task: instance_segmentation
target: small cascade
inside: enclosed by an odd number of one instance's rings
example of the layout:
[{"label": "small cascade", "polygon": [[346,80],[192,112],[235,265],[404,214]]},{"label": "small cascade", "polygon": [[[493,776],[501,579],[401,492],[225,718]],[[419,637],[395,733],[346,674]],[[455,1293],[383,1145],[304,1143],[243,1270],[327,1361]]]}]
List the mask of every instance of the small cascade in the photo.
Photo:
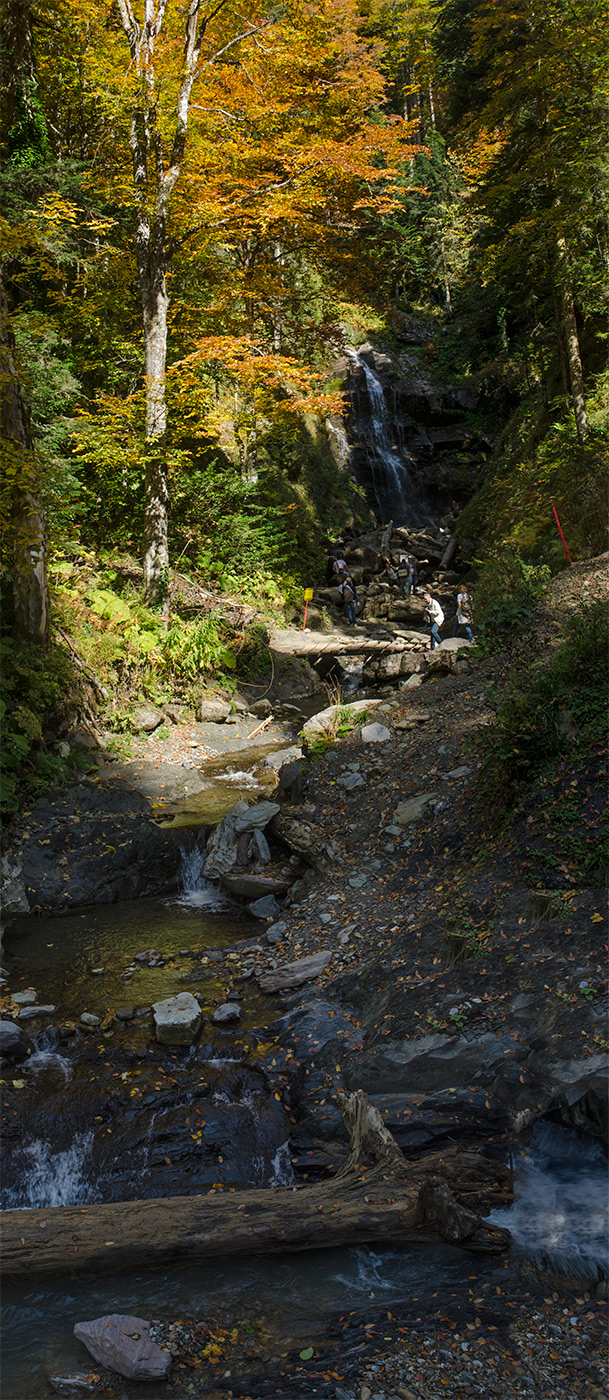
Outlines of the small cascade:
[{"label": "small cascade", "polygon": [[208,908],[227,909],[231,904],[230,900],[222,894],[217,885],[206,879],[203,873],[206,851],[205,837],[203,833],[196,833],[193,844],[181,846],[180,890],[179,903],[195,906],[204,906]]},{"label": "small cascade", "polygon": [[294,1182],[294,1175],[291,1158],[291,1152],[289,1139],[278,1147],[271,1164],[271,1173],[268,1184],[272,1187],[279,1187],[292,1186]]},{"label": "small cascade", "polygon": [[556,1125],[542,1124],[537,1128],[529,1151],[515,1162],[515,1188],[518,1196],[508,1211],[495,1211],[490,1218],[494,1223],[506,1226],[510,1229],[521,1263],[527,1271],[542,1274],[548,1272],[584,1282],[608,1275],[609,1225],[605,1153],[600,1145]]},{"label": "small cascade", "polygon": [[[347,352],[355,370],[351,377],[352,430],[356,441],[356,449],[352,456],[353,465],[357,472],[358,447],[364,458],[373,497],[372,505],[378,518],[384,521],[391,519],[398,525],[422,525],[430,519],[429,512],[425,507],[415,461],[405,448],[395,444],[396,426],[389,412],[382,383],[374,369],[352,349]],[[366,392],[363,396],[358,383],[363,375]]]},{"label": "small cascade", "polygon": [[94,1138],[94,1133],[90,1130],[75,1136],[69,1148],[58,1150],[48,1140],[39,1138],[21,1147],[16,1155],[19,1159],[19,1184],[7,1191],[3,1204],[5,1208],[33,1209],[43,1207],[55,1207],[81,1204],[96,1199],[94,1188],[87,1175]]}]

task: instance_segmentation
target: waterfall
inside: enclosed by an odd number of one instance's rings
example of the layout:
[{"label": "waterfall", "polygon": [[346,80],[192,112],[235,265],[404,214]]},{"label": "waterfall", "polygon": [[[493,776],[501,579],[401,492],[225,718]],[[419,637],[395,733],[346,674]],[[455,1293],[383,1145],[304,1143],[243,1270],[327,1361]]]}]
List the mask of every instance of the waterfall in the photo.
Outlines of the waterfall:
[{"label": "waterfall", "polygon": [[197,832],[191,839],[193,843],[181,846],[180,890],[179,903],[223,909],[231,908],[231,900],[219,890],[218,886],[205,878],[203,871],[206,854],[206,844],[204,832]]},{"label": "waterfall", "polygon": [[[352,390],[352,411],[354,434],[371,480],[375,512],[381,521],[393,519],[396,524],[416,525],[425,523],[430,518],[421,499],[421,489],[414,460],[405,449],[399,450],[393,440],[397,432],[398,439],[404,436],[389,412],[382,383],[375,371],[353,349],[346,352],[354,367],[354,373],[363,373],[369,407],[362,404],[362,397],[357,384]],[[352,456],[357,467],[357,451]]]}]

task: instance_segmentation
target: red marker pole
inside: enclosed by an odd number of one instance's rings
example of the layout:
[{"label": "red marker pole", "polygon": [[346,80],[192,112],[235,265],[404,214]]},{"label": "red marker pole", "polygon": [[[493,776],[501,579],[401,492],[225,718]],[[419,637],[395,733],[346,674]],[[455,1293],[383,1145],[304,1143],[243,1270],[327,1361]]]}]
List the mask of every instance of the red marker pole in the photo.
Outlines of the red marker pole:
[{"label": "red marker pole", "polygon": [[564,538],[557,511],[554,504],[552,507],[557,526],[565,553],[571,566],[572,560]]},{"label": "red marker pole", "polygon": [[303,623],[302,630],[304,631],[306,627],[306,623],[308,607],[308,600],[306,600],[305,605]]}]

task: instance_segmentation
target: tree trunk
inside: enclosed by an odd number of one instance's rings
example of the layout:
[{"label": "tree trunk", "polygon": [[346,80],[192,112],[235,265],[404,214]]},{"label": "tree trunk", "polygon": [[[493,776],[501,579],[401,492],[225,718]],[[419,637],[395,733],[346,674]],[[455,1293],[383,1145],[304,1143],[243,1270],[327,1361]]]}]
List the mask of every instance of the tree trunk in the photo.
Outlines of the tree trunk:
[{"label": "tree trunk", "polygon": [[47,641],[49,629],[49,605],[46,566],[46,543],[44,513],[33,491],[33,444],[29,412],[23,400],[13,358],[15,342],[9,323],[8,307],[4,286],[0,281],[0,378],[2,385],[2,401],[0,411],[0,429],[6,466],[14,480],[11,531],[14,539],[13,572],[14,627],[16,635],[44,645]]},{"label": "tree trunk", "polygon": [[575,310],[572,281],[570,273],[568,251],[565,237],[561,234],[558,239],[558,254],[561,277],[561,300],[573,406],[579,442],[584,442],[590,432],[585,402],[584,382]]},{"label": "tree trunk", "polygon": [[376,1241],[448,1242],[476,1252],[499,1253],[510,1246],[509,1231],[488,1225],[483,1218],[494,1206],[511,1203],[511,1174],[507,1168],[476,1153],[451,1149],[408,1164],[363,1092],[343,1101],[343,1111],[353,1130],[350,1154],[342,1174],[328,1182],[296,1188],[263,1189],[77,1207],[6,1211],[3,1215],[3,1272],[13,1276],[127,1268],[225,1257],[334,1247]]}]

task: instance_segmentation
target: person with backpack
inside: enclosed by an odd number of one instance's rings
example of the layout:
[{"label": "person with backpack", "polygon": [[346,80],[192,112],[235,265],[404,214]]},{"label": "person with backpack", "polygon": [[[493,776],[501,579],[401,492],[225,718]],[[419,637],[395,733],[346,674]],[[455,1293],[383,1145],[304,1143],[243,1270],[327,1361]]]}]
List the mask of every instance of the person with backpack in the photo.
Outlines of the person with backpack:
[{"label": "person with backpack", "polygon": [[347,622],[351,625],[355,625],[359,601],[355,584],[351,576],[347,574],[339,586],[342,597]]},{"label": "person with backpack", "polygon": [[425,604],[425,614],[430,626],[430,640],[431,650],[440,645],[442,640],[439,629],[444,621],[444,614],[439,602],[428,593],[424,593],[423,597]]},{"label": "person with backpack", "polygon": [[452,638],[457,637],[460,627],[464,628],[467,640],[473,643],[473,636],[471,624],[471,604],[469,595],[463,585],[457,596],[457,608],[454,626],[452,632]]}]

